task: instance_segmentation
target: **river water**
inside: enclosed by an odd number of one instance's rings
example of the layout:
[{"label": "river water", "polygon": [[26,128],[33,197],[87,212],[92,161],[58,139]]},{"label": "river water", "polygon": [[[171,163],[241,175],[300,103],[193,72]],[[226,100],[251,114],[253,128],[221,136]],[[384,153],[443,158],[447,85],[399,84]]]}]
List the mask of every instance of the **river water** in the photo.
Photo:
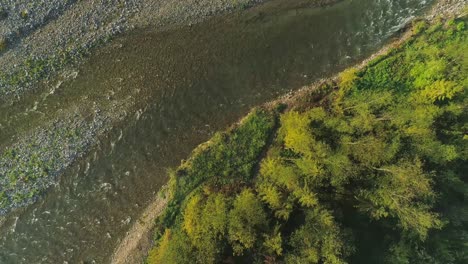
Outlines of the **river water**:
[{"label": "river water", "polygon": [[74,163],[42,200],[26,208],[10,214],[0,230],[0,263],[107,263],[115,247],[166,180],[166,170],[179,164],[196,145],[208,139],[214,131],[223,129],[247,113],[250,108],[328,76],[367,57],[388,42],[407,21],[427,8],[433,1],[413,0],[350,0],[325,8],[314,8],[289,0],[275,0],[261,6],[235,14],[210,19],[201,23],[161,32],[150,29],[136,30],[116,39],[93,55],[80,69],[79,76],[67,85],[65,96],[75,97],[73,91],[86,91],[94,95],[104,94],[118,86],[122,90],[137,91],[132,112],[106,135],[100,137],[97,144],[85,157]]}]

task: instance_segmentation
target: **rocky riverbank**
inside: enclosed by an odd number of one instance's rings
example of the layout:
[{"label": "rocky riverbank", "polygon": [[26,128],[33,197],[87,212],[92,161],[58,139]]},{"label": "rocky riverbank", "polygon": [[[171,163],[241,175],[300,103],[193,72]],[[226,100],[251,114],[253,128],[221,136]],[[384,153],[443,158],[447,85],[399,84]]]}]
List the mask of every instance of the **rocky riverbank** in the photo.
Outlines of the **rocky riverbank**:
[{"label": "rocky riverbank", "polygon": [[80,63],[83,59],[92,49],[120,33],[136,27],[155,27],[163,29],[171,25],[192,24],[211,16],[249,7],[266,0],[242,0],[236,1],[218,0],[188,1],[166,0],[105,0],[83,1],[69,0],[65,1],[51,0],[38,1],[16,0],[7,0],[0,2],[0,66],[2,70],[0,74],[0,102],[9,103],[20,98],[27,92],[36,88],[39,81],[48,80],[65,68]]},{"label": "rocky riverbank", "polygon": [[3,215],[12,209],[28,205],[32,203],[38,199],[39,195],[56,182],[57,177],[76,159],[82,156],[89,147],[95,143],[97,133],[106,127],[108,123],[108,119],[97,112],[93,117],[93,122],[88,124],[85,120],[77,116],[67,116],[61,121],[52,122],[49,126],[39,129],[8,148],[0,157],[0,215]]}]

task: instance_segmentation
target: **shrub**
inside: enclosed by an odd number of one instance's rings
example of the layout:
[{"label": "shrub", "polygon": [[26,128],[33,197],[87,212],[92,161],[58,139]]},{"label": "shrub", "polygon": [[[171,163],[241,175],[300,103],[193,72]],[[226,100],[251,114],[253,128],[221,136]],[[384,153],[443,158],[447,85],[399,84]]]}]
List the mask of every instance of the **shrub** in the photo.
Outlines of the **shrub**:
[{"label": "shrub", "polygon": [[28,10],[25,9],[21,11],[20,14],[21,18],[26,19],[29,17],[29,13]]}]

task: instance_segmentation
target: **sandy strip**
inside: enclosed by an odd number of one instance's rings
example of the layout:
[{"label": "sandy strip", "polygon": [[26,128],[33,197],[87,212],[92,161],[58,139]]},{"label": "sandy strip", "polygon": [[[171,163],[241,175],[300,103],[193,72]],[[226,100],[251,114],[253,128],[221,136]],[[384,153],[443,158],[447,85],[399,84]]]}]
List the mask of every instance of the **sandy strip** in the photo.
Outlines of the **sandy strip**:
[{"label": "sandy strip", "polygon": [[166,198],[157,197],[146,209],[140,218],[135,223],[124,239],[119,244],[119,245],[114,252],[111,263],[120,264],[134,264],[143,262],[152,245],[152,228],[153,228],[155,219],[162,213],[166,206],[167,202]]}]

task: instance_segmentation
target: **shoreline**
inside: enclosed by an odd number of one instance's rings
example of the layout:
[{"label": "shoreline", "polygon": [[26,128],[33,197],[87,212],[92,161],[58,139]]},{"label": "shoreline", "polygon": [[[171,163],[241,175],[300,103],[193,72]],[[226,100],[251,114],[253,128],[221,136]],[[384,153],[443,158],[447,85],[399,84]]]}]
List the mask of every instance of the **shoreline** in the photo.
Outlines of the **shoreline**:
[{"label": "shoreline", "polygon": [[136,263],[140,263],[144,254],[150,250],[151,246],[152,234],[146,230],[151,230],[154,221],[163,211],[166,207],[168,199],[157,196],[144,211],[141,217],[140,217],[126,234],[125,238],[121,240],[112,257],[111,262],[115,264]]},{"label": "shoreline", "polygon": [[[112,263],[136,263],[134,262],[125,262],[128,260],[142,260],[148,252],[143,251],[152,243],[151,236],[154,226],[148,226],[147,222],[153,223],[164,209],[167,200],[161,202],[160,198],[156,198],[147,208],[142,217],[137,220],[135,224],[116,248],[112,257]],[[398,35],[396,40],[392,41],[364,60],[349,68],[363,69],[373,60],[388,53],[393,49],[401,45],[414,36],[411,26],[412,22],[418,20],[425,20],[429,22],[433,21],[439,17],[446,16],[445,18],[455,18],[467,15],[466,5],[463,1],[451,0],[441,0],[436,2],[431,9],[423,16],[412,19],[402,30],[402,34]],[[330,81],[337,81],[339,77],[339,73],[331,77],[321,79],[309,85],[303,87],[298,90],[282,96],[277,99],[261,105],[260,107],[272,108],[280,104],[285,104],[289,107],[293,106],[293,102],[299,101],[299,99],[313,92],[323,84]],[[152,208],[158,208],[158,211],[152,214],[147,213]],[[141,218],[145,225],[139,224]],[[242,117],[236,124],[246,117]],[[160,189],[164,191],[166,185]],[[207,144],[206,141],[199,146]],[[155,217],[149,219],[148,216]]]}]

